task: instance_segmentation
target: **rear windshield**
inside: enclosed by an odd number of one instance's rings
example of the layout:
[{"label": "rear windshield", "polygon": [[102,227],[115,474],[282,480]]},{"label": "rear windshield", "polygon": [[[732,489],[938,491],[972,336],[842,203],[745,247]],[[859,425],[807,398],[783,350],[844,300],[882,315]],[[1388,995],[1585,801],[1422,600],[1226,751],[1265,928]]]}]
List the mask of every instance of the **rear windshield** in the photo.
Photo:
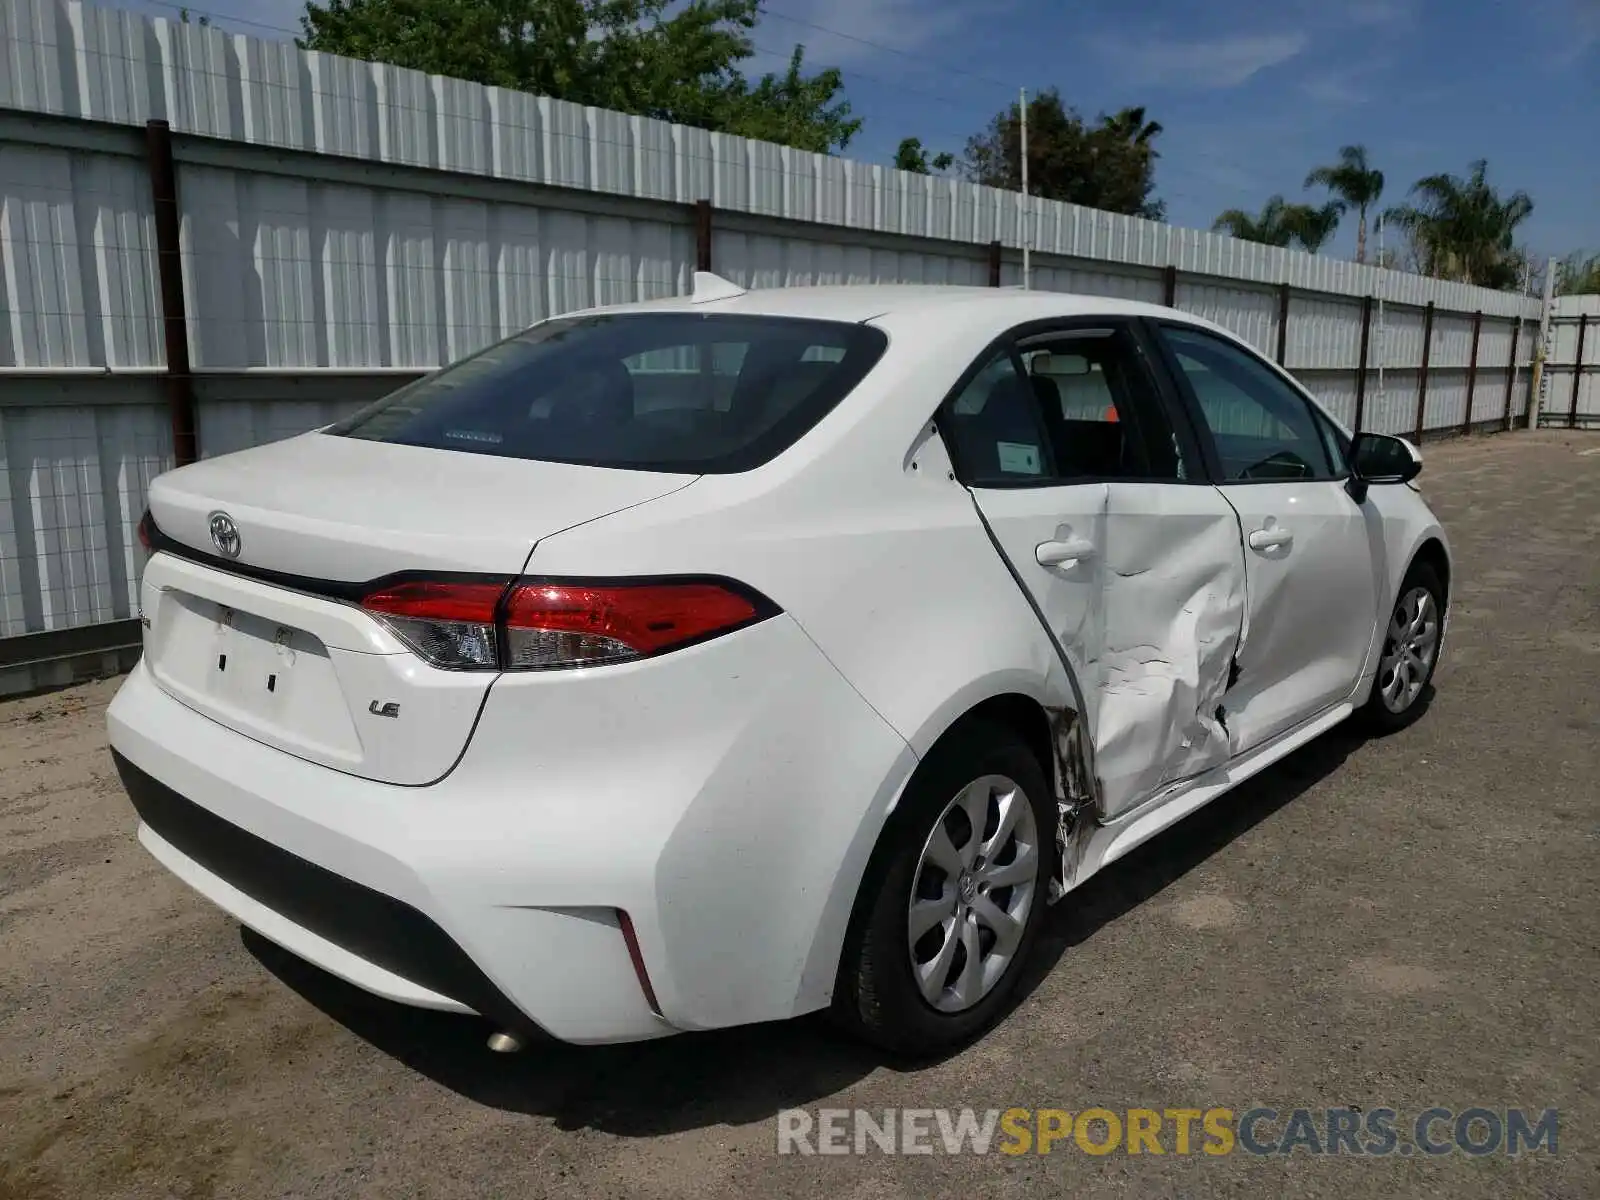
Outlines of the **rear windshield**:
[{"label": "rear windshield", "polygon": [[867,374],[887,346],[884,334],[870,326],[805,319],[677,313],[622,314],[557,320],[538,325],[397,391],[331,427],[329,433],[363,439],[527,459],[682,473],[726,473],[748,470],[775,457],[807,432]]}]

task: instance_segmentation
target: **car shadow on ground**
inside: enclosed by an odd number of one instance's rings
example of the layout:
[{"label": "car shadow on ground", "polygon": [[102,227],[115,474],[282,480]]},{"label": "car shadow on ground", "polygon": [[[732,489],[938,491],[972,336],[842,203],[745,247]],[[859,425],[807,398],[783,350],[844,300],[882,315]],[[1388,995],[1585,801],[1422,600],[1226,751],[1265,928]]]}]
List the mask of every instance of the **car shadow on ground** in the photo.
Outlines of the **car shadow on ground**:
[{"label": "car shadow on ground", "polygon": [[[264,967],[329,1017],[412,1069],[476,1103],[553,1119],[563,1129],[592,1128],[622,1136],[650,1136],[721,1124],[738,1125],[770,1120],[778,1109],[814,1105],[878,1069],[912,1073],[933,1064],[898,1062],[848,1039],[821,1016],[619,1046],[577,1047],[555,1042],[532,1044],[518,1055],[498,1055],[485,1048],[489,1026],[475,1019],[408,1008],[371,997],[246,930],[243,944]],[[1332,773],[1365,741],[1358,733],[1342,728],[1331,731],[1100,873],[1050,912],[1014,1003],[1020,1003],[1049,973],[1061,956],[1163,889]]]}]

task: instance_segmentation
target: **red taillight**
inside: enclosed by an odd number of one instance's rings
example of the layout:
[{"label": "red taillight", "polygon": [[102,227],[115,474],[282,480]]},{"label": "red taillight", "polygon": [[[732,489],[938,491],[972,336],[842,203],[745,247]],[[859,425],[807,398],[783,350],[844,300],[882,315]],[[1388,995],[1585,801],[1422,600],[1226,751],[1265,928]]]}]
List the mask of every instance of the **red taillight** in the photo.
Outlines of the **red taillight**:
[{"label": "red taillight", "polygon": [[506,583],[414,581],[395,584],[367,595],[362,601],[362,606],[370,611],[417,620],[494,624],[497,606],[506,589]]},{"label": "red taillight", "polygon": [[538,669],[610,662],[646,656],[749,623],[761,614],[756,604],[746,596],[713,582],[608,585],[568,583],[523,583],[511,592],[506,613],[509,669]]},{"label": "red taillight", "polygon": [[766,601],[734,585],[709,580],[587,583],[572,581],[525,581],[510,587],[498,582],[458,582],[445,580],[400,582],[369,594],[361,602],[425,660],[438,667],[459,669],[544,670],[622,662],[660,653],[742,627],[774,611]]},{"label": "red taillight", "polygon": [[364,597],[361,606],[378,616],[404,643],[430,664],[440,668],[494,670],[500,666],[496,622],[497,607],[508,585],[504,582],[407,581],[387,586]]}]

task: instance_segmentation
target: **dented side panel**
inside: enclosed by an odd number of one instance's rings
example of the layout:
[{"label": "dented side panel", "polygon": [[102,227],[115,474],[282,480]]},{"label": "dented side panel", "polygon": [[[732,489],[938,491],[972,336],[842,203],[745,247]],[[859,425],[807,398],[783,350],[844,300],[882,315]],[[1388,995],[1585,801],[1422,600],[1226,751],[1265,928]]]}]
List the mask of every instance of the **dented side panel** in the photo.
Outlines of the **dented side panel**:
[{"label": "dented side panel", "polygon": [[1235,513],[1212,487],[1176,484],[1110,484],[1100,599],[1104,618],[1097,677],[1098,706],[1091,721],[1104,816],[1114,818],[1166,784],[1221,765],[1230,755],[1228,733],[1220,716],[1245,616],[1245,578],[1239,526]]},{"label": "dented side panel", "polygon": [[[1035,489],[974,489],[974,497],[996,542],[1057,642],[1082,691],[1081,719],[1064,724],[1062,738],[1084,737],[1092,744],[1094,787],[1101,815],[1114,818],[1164,785],[1223,763],[1229,754],[1227,733],[1218,718],[1245,616],[1244,566],[1237,515],[1215,489],[1204,485],[1151,482],[1087,484]],[[1086,552],[1070,562],[1041,566],[1038,547],[1047,542],[1081,545]]]},{"label": "dented side panel", "polygon": [[1245,542],[1248,614],[1239,656],[1239,675],[1227,699],[1228,728],[1234,753],[1245,753],[1350,695],[1361,676],[1388,598],[1380,595],[1380,582],[1387,576],[1385,527],[1375,505],[1357,505],[1338,481],[1245,482],[1223,486],[1218,492],[1237,510]]}]

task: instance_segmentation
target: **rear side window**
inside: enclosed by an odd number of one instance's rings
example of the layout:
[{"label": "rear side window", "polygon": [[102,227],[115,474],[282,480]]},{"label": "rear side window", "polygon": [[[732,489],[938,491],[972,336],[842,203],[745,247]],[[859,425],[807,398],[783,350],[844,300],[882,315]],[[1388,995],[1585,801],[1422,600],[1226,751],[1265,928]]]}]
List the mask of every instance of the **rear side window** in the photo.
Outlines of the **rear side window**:
[{"label": "rear side window", "polygon": [[684,313],[637,313],[551,321],[525,331],[388,396],[328,429],[332,435],[541,461],[684,473],[730,473],[753,469],[784,451],[820,421],[875,365],[888,343],[884,334],[871,326],[791,318]]},{"label": "rear side window", "polygon": [[1132,336],[1125,328],[1069,328],[1032,334],[994,353],[944,405],[939,421],[960,480],[975,487],[1052,486],[1094,480],[1178,481],[1190,477],[1166,413]]}]

